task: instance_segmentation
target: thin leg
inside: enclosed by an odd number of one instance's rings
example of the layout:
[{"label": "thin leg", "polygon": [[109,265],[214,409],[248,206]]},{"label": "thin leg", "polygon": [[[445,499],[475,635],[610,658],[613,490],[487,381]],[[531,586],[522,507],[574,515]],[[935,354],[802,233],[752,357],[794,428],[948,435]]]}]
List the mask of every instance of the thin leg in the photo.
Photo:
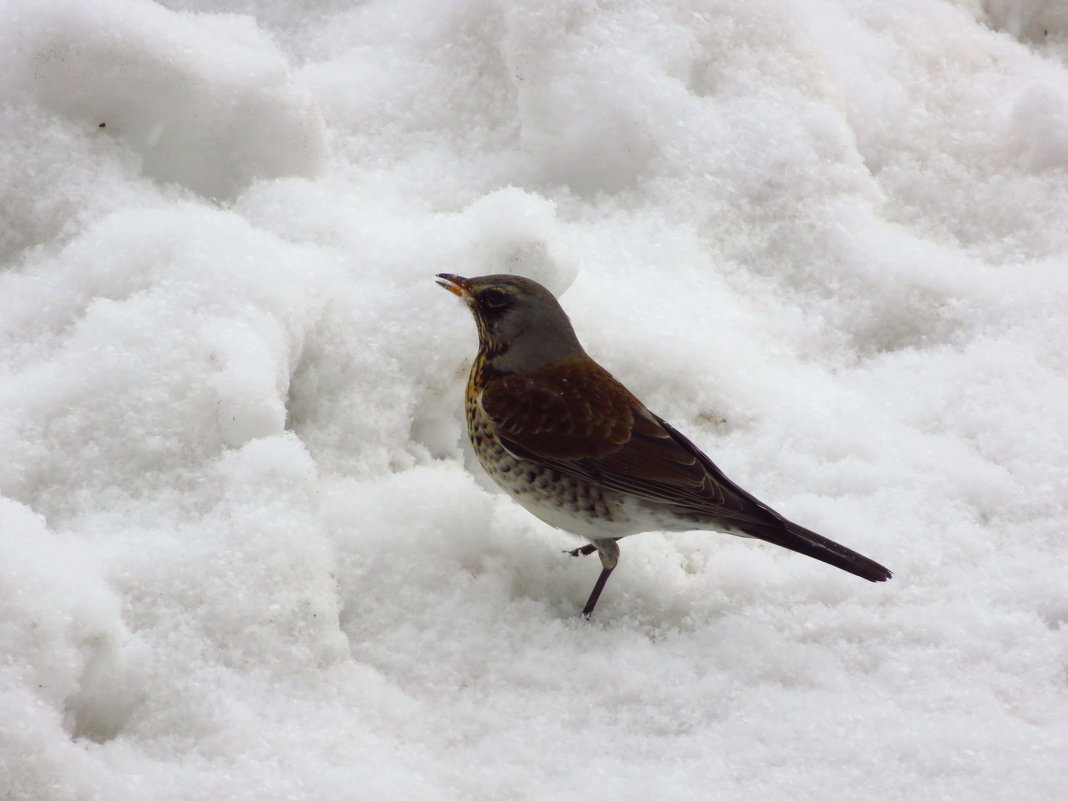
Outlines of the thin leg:
[{"label": "thin leg", "polygon": [[602,570],[582,612],[582,616],[588,619],[592,613],[598,601],[602,591],[610,575],[618,562],[620,550],[616,543],[618,538],[611,539],[600,539],[592,541],[592,546],[597,550],[602,564]]},{"label": "thin leg", "polygon": [[591,615],[595,607],[608,578],[612,572],[614,568],[603,568],[599,577],[590,595],[582,612],[582,616],[588,619]]}]

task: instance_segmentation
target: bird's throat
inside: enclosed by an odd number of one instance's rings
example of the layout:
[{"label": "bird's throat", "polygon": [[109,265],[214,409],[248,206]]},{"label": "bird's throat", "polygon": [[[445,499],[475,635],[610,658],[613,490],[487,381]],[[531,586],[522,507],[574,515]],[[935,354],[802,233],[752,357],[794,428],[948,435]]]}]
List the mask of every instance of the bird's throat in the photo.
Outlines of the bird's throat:
[{"label": "bird's throat", "polygon": [[502,369],[498,364],[498,358],[504,356],[508,351],[508,347],[504,345],[495,347],[482,344],[472,366],[471,375],[472,381],[477,380],[479,384],[483,385],[488,382],[508,375],[514,371],[507,369]]}]

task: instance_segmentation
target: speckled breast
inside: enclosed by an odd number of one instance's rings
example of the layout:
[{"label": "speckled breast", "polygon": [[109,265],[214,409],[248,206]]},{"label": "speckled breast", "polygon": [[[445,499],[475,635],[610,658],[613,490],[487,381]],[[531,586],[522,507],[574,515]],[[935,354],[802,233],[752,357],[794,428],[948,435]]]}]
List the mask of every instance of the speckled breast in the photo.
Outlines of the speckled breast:
[{"label": "speckled breast", "polygon": [[487,474],[531,513],[552,526],[592,539],[623,536],[634,532],[624,508],[624,499],[620,494],[602,489],[534,461],[515,457],[500,444],[491,421],[478,403],[477,393],[469,385],[466,401],[466,414],[470,439],[477,457]]}]

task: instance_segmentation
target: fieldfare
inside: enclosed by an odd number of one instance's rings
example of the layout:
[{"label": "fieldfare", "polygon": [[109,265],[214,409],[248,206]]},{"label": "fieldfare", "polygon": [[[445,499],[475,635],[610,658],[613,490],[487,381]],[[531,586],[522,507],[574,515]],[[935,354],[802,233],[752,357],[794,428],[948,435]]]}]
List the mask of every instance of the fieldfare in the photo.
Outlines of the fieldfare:
[{"label": "fieldfare", "polygon": [[551,293],[533,280],[513,275],[491,275],[471,278],[439,273],[439,284],[464,300],[475,317],[480,343],[466,389],[466,414],[470,439],[481,465],[492,479],[535,516],[551,525],[588,539],[590,544],[570,552],[574,556],[598,552],[603,569],[581,614],[589,616],[619,558],[618,538],[642,532],[711,529],[762,540],[815,558],[873,582],[889,580],[891,572],[880,564],[792,522],[729,480],[707,455],[647,407],[584,351],[565,312]]}]

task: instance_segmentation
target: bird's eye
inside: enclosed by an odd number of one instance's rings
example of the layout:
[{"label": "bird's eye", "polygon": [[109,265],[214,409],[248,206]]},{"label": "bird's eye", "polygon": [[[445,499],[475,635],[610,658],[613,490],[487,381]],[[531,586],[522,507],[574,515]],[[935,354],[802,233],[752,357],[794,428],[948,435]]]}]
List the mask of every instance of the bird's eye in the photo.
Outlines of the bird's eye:
[{"label": "bird's eye", "polygon": [[505,306],[508,301],[508,295],[503,291],[496,288],[489,288],[479,294],[479,299],[482,304],[491,309],[499,309]]}]

